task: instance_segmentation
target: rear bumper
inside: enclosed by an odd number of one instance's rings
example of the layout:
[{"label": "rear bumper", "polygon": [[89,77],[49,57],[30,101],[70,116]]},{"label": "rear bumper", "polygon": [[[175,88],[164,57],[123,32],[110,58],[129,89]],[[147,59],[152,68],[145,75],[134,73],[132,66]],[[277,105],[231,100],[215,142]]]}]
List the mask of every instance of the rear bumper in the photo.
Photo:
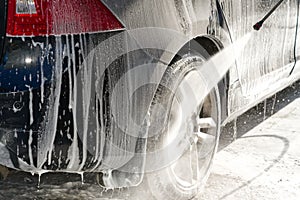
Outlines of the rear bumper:
[{"label": "rear bumper", "polygon": [[[41,135],[45,121],[47,110],[48,99],[50,92],[49,86],[45,86],[45,89],[43,98],[45,98],[42,104],[41,95],[41,89],[35,89],[28,91],[0,94],[0,142],[3,146],[1,147],[6,147],[10,156],[10,160],[6,160],[0,159],[0,164],[4,165],[8,162],[13,163],[13,168],[20,169],[20,161],[24,165],[28,164],[33,167],[37,167],[38,139]],[[27,167],[23,168],[26,170]]]},{"label": "rear bumper", "polygon": [[[5,165],[9,162],[13,163],[13,168],[20,169],[26,171],[46,170],[59,171],[76,171],[76,168],[68,169],[68,165],[70,161],[70,150],[76,133],[74,123],[73,108],[70,106],[72,102],[70,97],[74,86],[74,71],[77,71],[82,61],[83,56],[82,49],[87,47],[77,45],[80,43],[80,36],[63,36],[59,37],[49,36],[50,37],[18,38],[6,38],[3,62],[0,63],[0,142],[8,151],[10,155],[10,161],[0,159],[0,164]],[[82,161],[82,153],[75,155],[78,163]],[[82,151],[82,145],[80,141],[76,143],[78,151]],[[85,164],[82,170],[87,170]],[[90,157],[87,162],[91,160]]]},{"label": "rear bumper", "polygon": [[[136,161],[131,165],[126,166],[133,158],[136,151],[144,151],[145,141],[139,141],[140,148],[136,148],[138,138],[129,135],[112,123],[109,103],[112,87],[127,69],[127,63],[136,64],[136,59],[143,63],[148,59],[153,60],[141,52],[135,52],[130,55],[115,56],[114,53],[121,49],[125,49],[125,39],[119,38],[112,44],[112,49],[105,50],[97,48],[100,43],[118,33],[101,33],[97,34],[31,38],[7,38],[6,43],[5,59],[0,65],[0,142],[9,152],[9,160],[0,157],[0,164],[10,167],[6,162],[12,162],[13,168],[30,172],[39,170],[73,172],[102,171],[118,169],[125,166],[126,169],[138,164],[136,172],[141,172],[144,160]],[[103,67],[97,61],[104,56],[109,56],[113,54],[115,58],[109,66],[109,72],[105,73],[103,91],[102,89],[91,95],[90,101],[95,104],[91,109],[87,127],[90,127],[92,122],[99,123],[99,127],[82,132],[83,127],[79,127],[78,122],[86,120],[85,116],[79,114],[80,110],[74,103],[74,91],[77,91],[77,96],[82,95],[83,91],[77,86],[82,80],[78,75],[82,66],[86,65],[96,70]],[[98,92],[102,98],[94,102]],[[99,53],[100,49],[105,55]]]}]

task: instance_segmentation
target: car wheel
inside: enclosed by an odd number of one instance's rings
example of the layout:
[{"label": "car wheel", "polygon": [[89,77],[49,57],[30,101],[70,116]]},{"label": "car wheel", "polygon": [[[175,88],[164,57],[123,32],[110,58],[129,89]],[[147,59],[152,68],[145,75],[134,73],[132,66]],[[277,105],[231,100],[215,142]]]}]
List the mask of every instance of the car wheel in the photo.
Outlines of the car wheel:
[{"label": "car wheel", "polygon": [[197,195],[203,188],[210,173],[213,158],[217,149],[220,131],[221,113],[219,92],[217,86],[212,89],[208,94],[201,96],[201,89],[205,82],[197,70],[204,62],[205,58],[201,56],[188,56],[182,57],[167,69],[157,90],[150,110],[150,123],[148,143],[147,148],[146,180],[149,188],[153,196],[157,199],[171,200],[180,199],[190,199]]}]

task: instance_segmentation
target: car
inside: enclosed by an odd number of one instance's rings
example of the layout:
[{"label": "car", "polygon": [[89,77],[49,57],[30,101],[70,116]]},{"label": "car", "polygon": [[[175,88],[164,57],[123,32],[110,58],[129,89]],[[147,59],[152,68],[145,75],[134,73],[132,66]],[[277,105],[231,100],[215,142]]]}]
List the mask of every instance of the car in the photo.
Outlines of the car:
[{"label": "car", "polygon": [[205,185],[217,149],[221,127],[234,119],[255,105],[299,79],[299,46],[298,40],[299,0],[282,1],[260,30],[254,32],[253,25],[265,16],[277,3],[270,0],[163,0],[30,0],[2,0],[0,7],[0,166],[7,168],[41,175],[52,172],[75,174],[92,173],[103,187],[110,188],[133,187],[144,183],[156,199],[190,199],[196,196]]}]

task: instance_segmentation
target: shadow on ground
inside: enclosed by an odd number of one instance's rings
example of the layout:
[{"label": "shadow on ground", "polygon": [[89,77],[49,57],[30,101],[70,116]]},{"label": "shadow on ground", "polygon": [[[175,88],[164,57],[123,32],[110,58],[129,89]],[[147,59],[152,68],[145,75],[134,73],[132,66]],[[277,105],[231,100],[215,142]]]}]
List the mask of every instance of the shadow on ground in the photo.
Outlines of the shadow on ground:
[{"label": "shadow on ground", "polygon": [[218,151],[220,151],[237,139],[242,137],[246,133],[261,123],[265,120],[297,99],[300,98],[300,81],[298,81],[264,101],[260,103],[256,106],[250,109],[242,115],[235,120],[229,123],[224,127],[223,126],[219,144]]}]

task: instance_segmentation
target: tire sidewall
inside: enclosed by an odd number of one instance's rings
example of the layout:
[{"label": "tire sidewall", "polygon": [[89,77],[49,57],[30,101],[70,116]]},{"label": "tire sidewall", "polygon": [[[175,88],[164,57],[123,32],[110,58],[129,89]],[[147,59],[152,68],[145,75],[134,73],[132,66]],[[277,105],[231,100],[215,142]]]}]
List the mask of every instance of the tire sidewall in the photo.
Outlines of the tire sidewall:
[{"label": "tire sidewall", "polygon": [[[200,192],[204,189],[205,184],[209,176],[212,164],[213,158],[217,150],[219,138],[220,131],[221,111],[220,97],[217,85],[209,94],[214,96],[215,101],[214,103],[216,107],[217,117],[218,123],[216,129],[216,141],[214,145],[214,151],[211,158],[208,168],[204,177],[198,182],[197,186],[190,189],[182,189],[178,184],[172,175],[170,171],[170,166],[164,168],[147,174],[145,179],[148,183],[149,188],[154,196],[158,199],[171,200],[179,199],[181,200],[186,199],[190,199],[196,196]],[[164,76],[162,80],[163,84],[164,85],[170,88],[177,88],[187,73],[194,69],[197,65],[201,64],[205,59],[204,57],[196,56],[186,56],[179,60],[169,67]],[[157,92],[163,93],[163,91],[159,91],[161,87],[159,87]],[[154,105],[155,101],[159,101],[159,99],[154,99]],[[181,70],[181,71],[177,68],[185,68]],[[165,98],[170,100],[171,98]]]}]

